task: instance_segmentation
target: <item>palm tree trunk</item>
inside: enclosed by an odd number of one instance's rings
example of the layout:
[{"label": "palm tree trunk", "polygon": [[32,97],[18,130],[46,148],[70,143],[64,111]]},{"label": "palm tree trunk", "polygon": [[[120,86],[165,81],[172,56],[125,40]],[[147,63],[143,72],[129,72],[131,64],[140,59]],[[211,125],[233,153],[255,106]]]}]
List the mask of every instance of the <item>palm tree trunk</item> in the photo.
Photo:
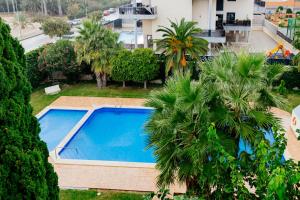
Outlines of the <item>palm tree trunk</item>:
[{"label": "palm tree trunk", "polygon": [[62,9],[61,0],[57,0],[57,4],[58,8],[59,16],[62,16],[63,14]]},{"label": "palm tree trunk", "polygon": [[8,0],[6,0],[6,5],[8,14],[10,11],[10,9]]},{"label": "palm tree trunk", "polygon": [[97,72],[95,72],[96,79],[97,83],[97,87],[100,88],[102,88],[102,82],[101,73]]},{"label": "palm tree trunk", "polygon": [[107,85],[107,75],[105,72],[102,77],[103,87],[106,87]]}]

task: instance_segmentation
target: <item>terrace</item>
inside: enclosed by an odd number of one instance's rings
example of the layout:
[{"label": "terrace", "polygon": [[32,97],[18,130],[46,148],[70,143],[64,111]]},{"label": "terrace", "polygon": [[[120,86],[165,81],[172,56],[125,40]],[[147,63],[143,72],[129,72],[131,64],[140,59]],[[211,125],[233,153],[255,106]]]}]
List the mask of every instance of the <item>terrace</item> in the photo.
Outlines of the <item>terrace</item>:
[{"label": "terrace", "polygon": [[135,5],[131,4],[126,5],[122,6],[121,6],[118,11],[119,17],[122,19],[134,19],[145,20],[150,19],[148,20],[156,19],[157,17],[157,7],[153,7],[140,4]]}]

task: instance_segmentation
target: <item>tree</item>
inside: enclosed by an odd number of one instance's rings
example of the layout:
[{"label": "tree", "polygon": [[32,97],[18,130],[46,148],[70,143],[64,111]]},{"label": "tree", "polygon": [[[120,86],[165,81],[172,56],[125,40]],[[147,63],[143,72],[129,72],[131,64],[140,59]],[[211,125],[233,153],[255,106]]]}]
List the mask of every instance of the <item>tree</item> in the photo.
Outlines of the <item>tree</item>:
[{"label": "tree", "polygon": [[[176,180],[186,183],[189,194],[197,195],[205,199],[232,199],[236,195],[240,195],[247,199],[249,192],[245,190],[244,182],[245,175],[241,172],[239,160],[248,160],[253,157],[248,152],[239,152],[239,143],[241,139],[256,151],[259,142],[265,140],[265,130],[269,130],[273,127],[280,127],[278,121],[269,110],[269,106],[283,106],[281,99],[273,94],[270,80],[283,72],[279,70],[275,70],[264,64],[264,57],[257,55],[237,55],[230,53],[225,53],[206,63],[202,67],[202,73],[199,81],[191,81],[189,75],[178,75],[168,81],[166,86],[163,90],[152,92],[146,105],[156,109],[146,127],[149,137],[149,147],[154,148],[154,153],[157,159],[157,167],[160,171],[157,184],[166,188]],[[210,128],[213,123],[222,148],[215,149],[217,146],[207,133]],[[252,169],[248,169],[247,177],[251,175]]]},{"label": "tree", "polygon": [[159,73],[159,67],[157,58],[152,49],[135,49],[132,54],[132,60],[131,58],[132,63],[131,70],[130,70],[132,74],[132,81],[139,82],[144,82],[144,87],[146,90],[147,86],[147,81],[153,80]]},{"label": "tree", "polygon": [[131,81],[132,79],[132,73],[131,68],[132,70],[132,53],[128,50],[124,49],[120,51],[113,57],[112,61],[112,65],[111,76],[113,80],[118,81],[122,81],[123,83],[123,87],[125,87],[126,81]]},{"label": "tree", "polygon": [[276,13],[280,13],[284,10],[283,6],[278,6],[276,10]]},{"label": "tree", "polygon": [[53,72],[57,71],[61,71],[67,77],[68,81],[69,81],[73,82],[78,81],[80,74],[81,70],[81,66],[76,62],[76,55],[73,44],[71,41],[65,40],[60,40],[53,44],[49,45],[45,47],[38,58],[39,68],[40,71],[45,73],[52,77]]},{"label": "tree", "polygon": [[29,103],[31,90],[28,80],[24,75],[26,72],[24,50],[21,46],[18,41],[12,38],[9,27],[0,20],[0,112],[0,179],[0,196],[4,199],[58,199],[58,193],[59,189],[57,185],[57,178],[52,166],[48,161],[48,151],[45,143],[40,140],[39,135],[40,129],[37,120],[32,114],[32,109]]},{"label": "tree", "polygon": [[113,56],[116,52],[116,50],[120,48],[120,43],[118,43],[118,39],[119,35],[104,27],[99,22],[92,20],[88,20],[83,23],[83,27],[79,31],[80,35],[76,39],[76,43],[75,48],[77,52],[77,56],[79,63],[85,62],[91,65],[91,69],[95,74],[97,82],[97,87],[99,88],[106,87],[107,83],[107,77],[111,71],[111,63]]},{"label": "tree", "polygon": [[62,7],[61,0],[57,0],[57,3],[59,16],[62,16],[63,14]]},{"label": "tree", "polygon": [[27,77],[29,81],[31,84],[32,88],[37,88],[37,87],[41,85],[39,84],[47,78],[47,74],[43,72],[39,69],[39,63],[38,61],[40,56],[44,49],[44,47],[43,47],[36,49],[29,52],[25,54],[26,60],[26,71]]},{"label": "tree", "polygon": [[168,72],[173,68],[180,72],[184,72],[187,67],[187,56],[189,55],[193,59],[199,60],[200,56],[206,54],[208,50],[208,42],[202,38],[195,36],[203,31],[196,27],[196,22],[185,21],[185,19],[183,19],[178,23],[170,21],[171,25],[171,28],[162,26],[156,31],[162,33],[163,38],[157,41],[157,50],[162,50],[165,55],[167,56],[166,72]]},{"label": "tree", "polygon": [[286,10],[286,14],[292,14],[293,12],[291,8],[287,8]]},{"label": "tree", "polygon": [[49,19],[45,21],[42,25],[42,29],[47,36],[48,34],[51,38],[55,36],[60,37],[61,37],[66,34],[70,32],[71,28],[71,26],[64,20],[58,18],[56,19]]}]

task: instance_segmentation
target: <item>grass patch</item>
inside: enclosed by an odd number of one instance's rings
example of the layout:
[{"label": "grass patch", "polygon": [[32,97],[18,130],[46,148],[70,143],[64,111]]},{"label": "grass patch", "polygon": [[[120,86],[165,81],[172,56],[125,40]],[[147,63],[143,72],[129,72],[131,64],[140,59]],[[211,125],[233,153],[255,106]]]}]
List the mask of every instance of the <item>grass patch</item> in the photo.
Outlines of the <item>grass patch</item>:
[{"label": "grass patch", "polygon": [[291,112],[296,106],[300,105],[300,91],[289,91],[288,95],[287,96],[287,100],[289,104],[288,107],[288,111]]},{"label": "grass patch", "polygon": [[143,195],[141,194],[135,193],[115,192],[110,191],[100,192],[99,191],[100,195],[97,195],[98,192],[93,190],[60,190],[60,200],[143,200]]},{"label": "grass patch", "polygon": [[98,89],[94,83],[80,83],[82,84],[68,85],[63,85],[62,90],[59,94],[53,95],[45,95],[44,89],[39,89],[33,92],[31,96],[31,104],[33,108],[33,113],[34,115],[41,111],[44,108],[49,105],[54,101],[61,96],[75,96],[98,97],[112,97],[135,98],[147,98],[150,92],[153,88],[146,89],[138,88],[130,88],[132,87],[124,88],[116,86],[110,86],[104,89]]}]

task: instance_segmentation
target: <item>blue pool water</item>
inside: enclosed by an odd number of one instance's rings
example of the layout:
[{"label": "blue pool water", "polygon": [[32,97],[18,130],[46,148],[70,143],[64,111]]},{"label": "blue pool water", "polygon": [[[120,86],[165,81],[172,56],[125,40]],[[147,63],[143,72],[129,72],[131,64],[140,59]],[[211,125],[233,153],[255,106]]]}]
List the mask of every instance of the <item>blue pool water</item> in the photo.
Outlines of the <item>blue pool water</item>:
[{"label": "blue pool water", "polygon": [[[244,139],[240,138],[239,143],[239,154],[244,151],[249,154],[253,154],[253,150],[250,144],[245,141]],[[270,142],[271,146],[275,141],[274,134],[272,130],[266,131],[266,130],[264,131],[265,135],[265,139],[266,139]],[[285,158],[283,154],[282,159],[282,161],[285,161]]]},{"label": "blue pool water", "polygon": [[41,129],[40,136],[42,140],[46,142],[49,151],[53,151],[61,141],[71,130],[82,118],[87,112],[86,110],[67,110],[51,109],[40,118],[39,121]]},{"label": "blue pool water", "polygon": [[66,159],[100,160],[107,161],[139,162],[150,163],[155,163],[152,149],[145,150],[147,136],[144,131],[144,126],[147,120],[153,111],[149,109],[110,108],[102,108],[95,111],[73,137],[59,154],[61,158]]}]

